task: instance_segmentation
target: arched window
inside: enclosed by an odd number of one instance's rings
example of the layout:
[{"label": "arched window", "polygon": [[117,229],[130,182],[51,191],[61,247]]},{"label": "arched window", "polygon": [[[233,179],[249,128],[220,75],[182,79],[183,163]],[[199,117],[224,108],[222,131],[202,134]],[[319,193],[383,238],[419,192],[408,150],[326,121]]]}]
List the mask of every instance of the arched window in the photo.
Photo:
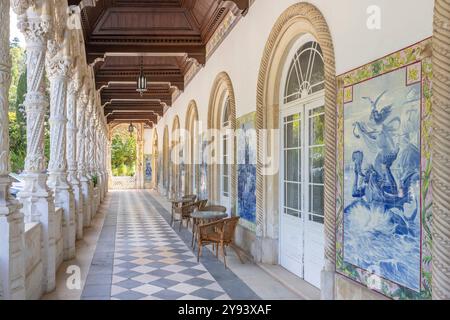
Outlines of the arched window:
[{"label": "arched window", "polygon": [[185,178],[185,189],[186,193],[195,194],[199,194],[199,159],[201,159],[200,154],[199,141],[201,141],[201,137],[199,136],[198,113],[197,107],[195,101],[191,101],[188,107],[188,110],[186,118],[186,129],[189,136],[186,140],[187,144],[187,153],[186,158],[188,161],[186,167],[187,170]]},{"label": "arched window", "polygon": [[319,92],[325,88],[324,73],[324,64],[322,51],[319,44],[314,41],[310,41],[301,46],[300,48],[295,54],[289,68],[285,87],[284,102],[288,103],[307,96],[313,93]]},{"label": "arched window", "polygon": [[231,170],[231,154],[230,150],[231,136],[229,130],[231,128],[230,113],[230,101],[228,95],[224,98],[222,122],[222,154],[221,177],[221,196],[227,206],[229,206],[230,201],[231,177],[230,178]]}]

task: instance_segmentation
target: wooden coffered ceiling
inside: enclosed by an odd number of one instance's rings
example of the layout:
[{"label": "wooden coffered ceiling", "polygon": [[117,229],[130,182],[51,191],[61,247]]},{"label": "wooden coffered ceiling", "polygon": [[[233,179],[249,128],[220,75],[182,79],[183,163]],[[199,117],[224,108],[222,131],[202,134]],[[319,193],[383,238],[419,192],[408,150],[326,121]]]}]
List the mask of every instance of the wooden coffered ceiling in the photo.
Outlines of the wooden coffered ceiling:
[{"label": "wooden coffered ceiling", "polygon": [[[171,107],[173,94],[177,89],[183,91],[186,85],[186,77],[190,70],[196,66],[205,64],[207,60],[207,45],[223,21],[230,13],[239,18],[247,13],[251,0],[88,0],[68,0],[69,5],[80,5],[82,24],[85,42],[87,62],[93,66],[96,84],[96,89],[100,89],[102,102],[108,122],[117,121],[136,121],[156,124],[158,114],[162,116],[165,108]],[[149,84],[149,90],[142,98],[136,91],[136,81],[140,71],[141,62]]]}]

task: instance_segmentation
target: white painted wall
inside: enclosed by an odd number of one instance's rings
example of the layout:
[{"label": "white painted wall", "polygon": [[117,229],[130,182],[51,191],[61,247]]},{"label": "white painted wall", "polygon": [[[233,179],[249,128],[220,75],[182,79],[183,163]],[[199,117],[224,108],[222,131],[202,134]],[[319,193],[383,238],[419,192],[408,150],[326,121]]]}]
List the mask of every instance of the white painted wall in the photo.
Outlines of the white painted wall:
[{"label": "white painted wall", "polygon": [[[312,0],[308,2],[317,6],[323,14],[329,25],[334,42],[337,74],[341,74],[381,57],[420,41],[432,35],[432,21],[434,0],[350,0]],[[206,130],[210,92],[215,78],[218,73],[225,71],[230,75],[235,90],[237,110],[237,117],[256,110],[256,88],[260,63],[265,45],[273,26],[278,18],[289,6],[299,2],[294,0],[256,0],[249,12],[236,26],[208,61],[205,68],[200,71],[160,121],[157,127],[160,150],[163,145],[163,132],[165,125],[168,125],[170,134],[174,116],[179,115],[181,128],[185,128],[185,120],[188,103],[193,99],[197,102],[200,120]],[[381,30],[369,30],[366,25],[368,17],[367,8],[372,5],[378,5],[381,10]]]},{"label": "white painted wall", "polygon": [[148,154],[152,154],[152,137],[153,129],[144,129],[144,155]]}]

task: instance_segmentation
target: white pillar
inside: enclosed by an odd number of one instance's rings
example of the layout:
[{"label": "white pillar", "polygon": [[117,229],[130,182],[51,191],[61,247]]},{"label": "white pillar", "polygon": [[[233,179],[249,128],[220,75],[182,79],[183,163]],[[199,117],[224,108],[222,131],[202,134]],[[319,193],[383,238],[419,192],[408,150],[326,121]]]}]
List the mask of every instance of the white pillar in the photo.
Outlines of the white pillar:
[{"label": "white pillar", "polygon": [[4,26],[0,29],[0,299],[25,299],[25,291],[24,230],[23,214],[20,211],[21,206],[16,200],[11,197],[9,189],[11,184],[9,176],[10,171],[9,158],[9,138],[8,97],[11,80],[11,60],[9,50],[10,20],[9,11],[10,7],[9,0],[0,0],[0,20]]},{"label": "white pillar", "polygon": [[66,152],[68,167],[68,180],[73,190],[75,205],[76,235],[77,239],[83,239],[83,196],[82,191],[78,177],[77,164],[77,94],[79,91],[79,86],[78,79],[74,78],[69,84],[67,98],[67,120],[68,118],[67,127],[67,145]]},{"label": "white pillar", "polygon": [[53,40],[49,42],[49,48],[47,53],[46,68],[50,84],[50,152],[48,186],[54,192],[55,206],[63,209],[63,255],[65,260],[70,260],[76,256],[75,247],[76,233],[74,199],[73,191],[68,181],[66,153],[66,131],[67,117],[66,113],[67,97],[68,73],[71,66],[71,62],[70,57],[62,55],[62,47]]},{"label": "white pillar", "polygon": [[45,293],[51,291],[55,288],[56,260],[55,231],[55,209],[52,194],[47,185],[46,163],[44,153],[44,127],[45,115],[48,105],[45,89],[44,73],[48,34],[51,27],[51,17],[42,15],[38,12],[39,6],[27,10],[27,14],[20,16],[18,25],[26,40],[27,65],[27,92],[25,102],[27,121],[27,154],[25,162],[24,179],[24,187],[18,196],[23,205],[23,210],[25,217],[25,222],[40,222],[42,226],[42,249],[44,276],[43,281],[43,289]]},{"label": "white pillar", "polygon": [[92,181],[91,160],[92,133],[92,123],[91,123],[94,99],[92,92],[89,95],[89,101],[87,105],[85,121],[85,135],[84,139],[85,145],[84,144],[85,150],[85,160],[84,162],[86,166],[86,176],[88,179],[88,187],[89,199],[87,203],[90,212],[89,221],[87,221],[87,225],[90,226],[92,218],[94,217],[95,213],[93,206],[94,201],[94,190]]},{"label": "white pillar", "polygon": [[83,226],[87,228],[90,224],[91,219],[90,204],[90,190],[89,185],[90,183],[88,178],[86,175],[86,141],[85,143],[86,135],[85,137],[86,124],[85,117],[88,101],[88,96],[84,89],[79,98],[77,112],[77,161],[78,177],[80,181],[83,198]]}]

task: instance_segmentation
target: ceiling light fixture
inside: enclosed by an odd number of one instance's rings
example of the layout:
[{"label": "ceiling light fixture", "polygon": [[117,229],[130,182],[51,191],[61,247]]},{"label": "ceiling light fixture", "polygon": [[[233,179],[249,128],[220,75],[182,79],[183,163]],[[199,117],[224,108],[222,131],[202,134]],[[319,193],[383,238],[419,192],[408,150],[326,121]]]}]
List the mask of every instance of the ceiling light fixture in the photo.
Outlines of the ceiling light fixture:
[{"label": "ceiling light fixture", "polygon": [[147,79],[145,76],[143,68],[143,56],[141,56],[141,63],[140,74],[137,81],[137,87],[136,91],[139,92],[141,97],[142,97],[147,90]]},{"label": "ceiling light fixture", "polygon": [[132,135],[134,131],[134,127],[131,121],[130,124],[128,128],[128,130],[130,134],[130,137]]}]

